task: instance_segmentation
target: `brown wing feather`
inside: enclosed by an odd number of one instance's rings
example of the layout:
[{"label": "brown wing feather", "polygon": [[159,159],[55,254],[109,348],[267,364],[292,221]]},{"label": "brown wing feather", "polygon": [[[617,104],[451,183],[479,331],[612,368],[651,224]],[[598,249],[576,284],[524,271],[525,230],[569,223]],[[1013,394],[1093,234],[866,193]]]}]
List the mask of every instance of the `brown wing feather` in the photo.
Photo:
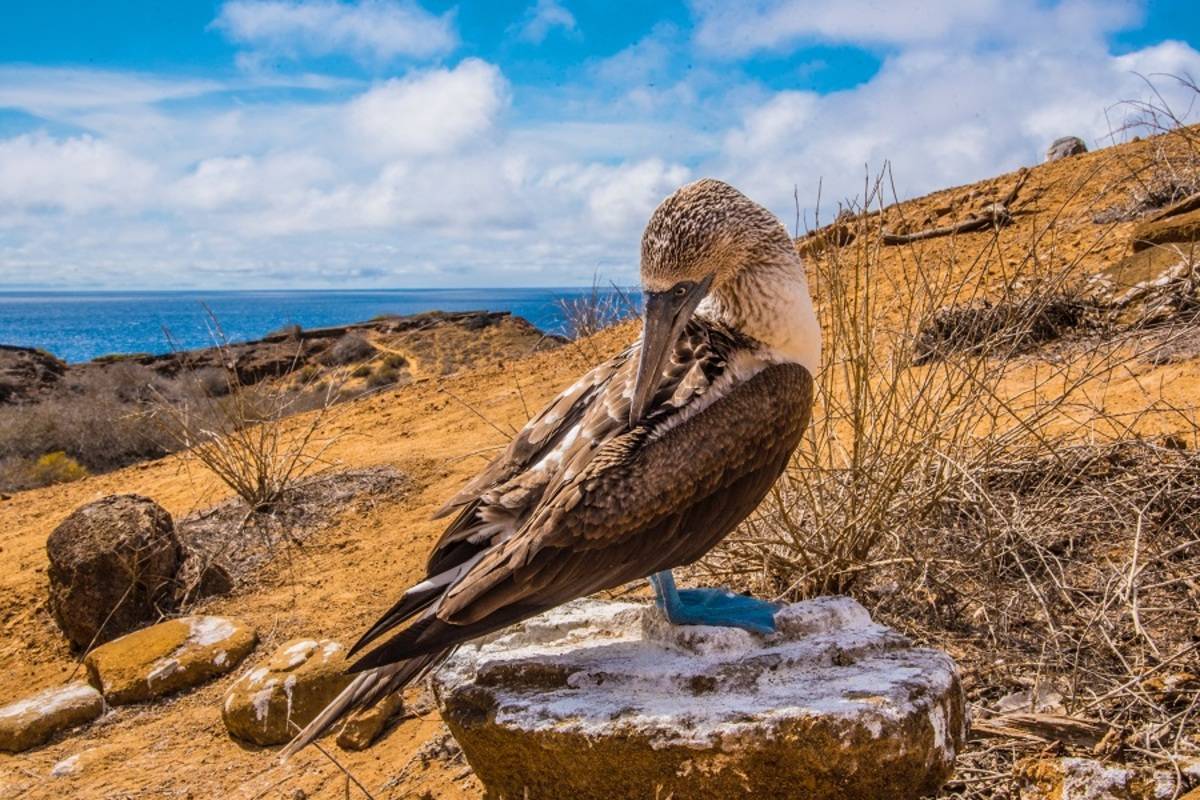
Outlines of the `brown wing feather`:
[{"label": "brown wing feather", "polygon": [[808,422],[812,396],[812,380],[805,368],[792,364],[767,367],[698,414],[659,434],[653,421],[606,441],[583,469],[542,502],[516,536],[494,547],[446,591],[435,614],[389,640],[355,665],[360,669],[443,649],[570,600],[697,559],[724,537],[759,503],[782,470]]},{"label": "brown wing feather", "polygon": [[[546,406],[514,439],[505,450],[434,516],[460,511],[431,551],[426,573],[431,576],[456,566],[520,528],[546,497],[554,497],[564,483],[580,473],[609,441],[627,432],[630,397],[637,364],[638,344],[590,371]],[[728,354],[745,343],[725,327],[693,319],[680,338],[648,412],[647,421],[661,420],[684,408],[707,391],[724,370]]]}]

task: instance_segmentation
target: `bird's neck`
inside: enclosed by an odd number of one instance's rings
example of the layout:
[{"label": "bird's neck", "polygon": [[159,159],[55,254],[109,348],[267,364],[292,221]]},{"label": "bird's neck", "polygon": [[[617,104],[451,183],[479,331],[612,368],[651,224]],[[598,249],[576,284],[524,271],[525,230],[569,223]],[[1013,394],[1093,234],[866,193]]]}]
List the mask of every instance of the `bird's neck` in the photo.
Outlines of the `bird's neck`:
[{"label": "bird's neck", "polygon": [[819,367],[821,350],[821,334],[802,264],[798,257],[793,256],[742,270],[725,284],[715,288],[697,309],[697,314],[724,323],[763,344],[763,355],[770,361],[799,363],[815,376]]}]

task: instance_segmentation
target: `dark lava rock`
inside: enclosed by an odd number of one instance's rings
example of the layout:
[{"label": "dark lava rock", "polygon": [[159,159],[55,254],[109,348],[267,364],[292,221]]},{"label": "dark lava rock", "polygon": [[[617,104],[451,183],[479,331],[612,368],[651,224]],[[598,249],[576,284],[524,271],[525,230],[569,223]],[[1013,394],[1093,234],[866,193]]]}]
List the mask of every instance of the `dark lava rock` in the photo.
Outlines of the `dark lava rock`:
[{"label": "dark lava rock", "polygon": [[43,350],[4,345],[0,345],[0,404],[28,402],[40,399],[40,395],[57,383],[66,372],[67,364]]},{"label": "dark lava rock", "polygon": [[112,495],[78,508],[51,533],[46,544],[49,560],[50,605],[55,620],[71,642],[80,648],[108,641],[159,617],[159,607],[169,602],[181,553],[170,514],[155,502],[140,495]]}]

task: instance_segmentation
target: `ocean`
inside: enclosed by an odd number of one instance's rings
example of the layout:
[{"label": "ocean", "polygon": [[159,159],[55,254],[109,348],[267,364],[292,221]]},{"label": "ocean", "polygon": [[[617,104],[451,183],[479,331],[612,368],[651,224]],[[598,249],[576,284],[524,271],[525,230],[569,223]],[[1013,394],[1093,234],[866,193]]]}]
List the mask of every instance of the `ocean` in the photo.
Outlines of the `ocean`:
[{"label": "ocean", "polygon": [[[425,311],[504,310],[524,318],[546,332],[563,333],[564,319],[557,300],[589,294],[592,288],[568,288],[327,291],[323,290],[85,292],[0,291],[0,344],[41,348],[71,363],[115,353],[161,353],[212,345],[207,308],[217,317],[225,337],[231,341],[253,340],[292,323],[311,328],[365,321],[382,314],[406,315]],[[639,297],[634,291],[626,295],[635,303]]]}]

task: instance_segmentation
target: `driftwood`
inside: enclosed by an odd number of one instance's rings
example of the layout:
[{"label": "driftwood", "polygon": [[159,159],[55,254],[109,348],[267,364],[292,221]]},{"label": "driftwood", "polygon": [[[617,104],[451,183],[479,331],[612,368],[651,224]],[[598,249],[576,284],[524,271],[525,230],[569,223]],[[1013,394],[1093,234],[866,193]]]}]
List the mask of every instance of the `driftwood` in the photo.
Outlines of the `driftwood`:
[{"label": "driftwood", "polygon": [[991,227],[1000,227],[1010,224],[1012,219],[1009,209],[1029,175],[1028,168],[1021,168],[1016,183],[1004,199],[987,207],[978,215],[950,225],[937,227],[907,234],[900,234],[884,231],[882,237],[883,244],[903,244],[932,238],[985,229]]},{"label": "driftwood", "polygon": [[1013,712],[1008,714],[972,721],[971,732],[977,735],[1009,737],[1049,742],[1060,741],[1079,746],[1094,747],[1103,740],[1109,729],[1104,725],[1087,720],[1063,715],[1023,712]]}]

